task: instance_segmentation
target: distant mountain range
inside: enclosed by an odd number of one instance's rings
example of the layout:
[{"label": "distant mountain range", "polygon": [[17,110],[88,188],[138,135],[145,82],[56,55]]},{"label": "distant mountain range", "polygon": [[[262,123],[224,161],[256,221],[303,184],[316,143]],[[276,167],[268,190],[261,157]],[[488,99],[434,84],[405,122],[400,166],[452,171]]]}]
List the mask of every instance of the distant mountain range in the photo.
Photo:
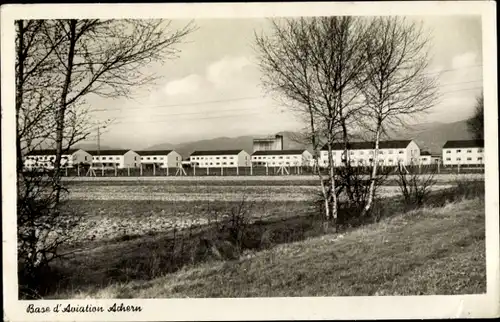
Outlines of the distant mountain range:
[{"label": "distant mountain range", "polygon": [[[451,123],[443,123],[437,122],[416,124],[398,131],[390,134],[391,139],[414,139],[421,149],[428,151],[434,154],[440,154],[442,147],[447,140],[462,140],[473,139],[467,129],[466,120]],[[176,144],[165,143],[157,144],[146,148],[143,150],[175,150],[181,154],[186,159],[194,150],[215,150],[242,149],[250,153],[253,153],[253,138],[263,137],[260,135],[249,135],[230,138],[228,137],[221,137]],[[284,149],[306,149],[311,150],[311,145],[298,142],[299,133],[293,132],[279,132],[284,138]],[[96,144],[83,144],[77,147],[90,150],[97,150]],[[119,147],[101,146],[101,149],[110,149]]]}]

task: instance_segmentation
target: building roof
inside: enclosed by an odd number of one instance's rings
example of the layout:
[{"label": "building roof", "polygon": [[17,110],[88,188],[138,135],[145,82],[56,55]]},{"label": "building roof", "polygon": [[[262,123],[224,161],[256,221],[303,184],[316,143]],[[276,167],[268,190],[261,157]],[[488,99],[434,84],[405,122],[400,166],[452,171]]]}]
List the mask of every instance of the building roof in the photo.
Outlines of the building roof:
[{"label": "building roof", "polygon": [[190,156],[209,155],[234,155],[238,154],[242,151],[245,151],[241,149],[237,150],[218,150],[198,151],[194,151]]},{"label": "building roof", "polygon": [[256,151],[251,155],[296,155],[304,153],[306,150],[304,149],[302,150],[264,150]]},{"label": "building roof", "polygon": [[166,155],[170,154],[173,150],[145,150],[141,151],[135,151],[140,155]]},{"label": "building roof", "polygon": [[484,140],[449,140],[451,141],[447,141],[444,145],[443,148],[467,148],[480,147],[484,147]]},{"label": "building roof", "polygon": [[427,151],[421,151],[420,154],[422,156],[431,156],[431,153]]},{"label": "building roof", "polygon": [[[33,156],[34,155],[38,156],[45,155],[56,155],[56,149],[42,149],[38,150],[35,150],[28,153],[27,155]],[[67,150],[63,150],[63,154],[72,154],[81,149],[69,149]]]},{"label": "building roof", "polygon": [[116,150],[102,150],[98,151],[96,150],[90,151],[86,151],[90,154],[95,156],[96,155],[123,155],[132,150],[126,149],[120,149]]},{"label": "building roof", "polygon": [[[404,149],[409,145],[412,140],[392,140],[388,141],[379,141],[379,149]],[[349,150],[358,150],[375,149],[375,142],[351,142],[347,145]],[[334,143],[331,150],[344,150],[344,143]],[[328,150],[326,144],[321,150]]]}]

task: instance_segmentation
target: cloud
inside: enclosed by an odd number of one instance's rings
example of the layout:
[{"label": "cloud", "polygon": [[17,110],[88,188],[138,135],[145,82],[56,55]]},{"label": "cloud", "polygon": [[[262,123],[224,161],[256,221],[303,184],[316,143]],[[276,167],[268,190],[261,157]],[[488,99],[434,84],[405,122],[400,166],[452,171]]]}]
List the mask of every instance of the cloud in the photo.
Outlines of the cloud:
[{"label": "cloud", "polygon": [[168,82],[164,87],[164,93],[170,96],[194,93],[207,90],[211,87],[217,89],[235,88],[244,83],[253,76],[253,70],[248,70],[252,65],[251,61],[246,56],[241,56],[233,57],[228,56],[211,63],[206,68],[204,74],[192,74],[183,78]]},{"label": "cloud", "polygon": [[182,94],[190,94],[198,90],[202,87],[203,79],[202,77],[196,74],[192,74],[188,76],[181,79],[172,81],[166,84],[164,88],[165,93],[170,96]]},{"label": "cloud", "polygon": [[216,87],[223,87],[226,85],[234,83],[234,79],[240,75],[245,67],[252,65],[250,61],[246,56],[241,56],[239,57],[225,57],[211,64],[207,67],[206,74],[206,79]]},{"label": "cloud", "polygon": [[452,60],[452,68],[457,69],[463,68],[471,66],[476,65],[476,57],[477,57],[476,53],[472,52],[467,52],[462,54],[454,56]]}]

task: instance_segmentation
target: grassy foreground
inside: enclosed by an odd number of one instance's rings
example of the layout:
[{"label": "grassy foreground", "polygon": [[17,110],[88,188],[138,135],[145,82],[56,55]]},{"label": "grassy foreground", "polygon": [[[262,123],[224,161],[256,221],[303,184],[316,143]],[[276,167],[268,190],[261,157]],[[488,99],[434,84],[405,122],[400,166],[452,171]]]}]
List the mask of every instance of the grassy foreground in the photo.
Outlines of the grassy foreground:
[{"label": "grassy foreground", "polygon": [[327,235],[289,244],[283,244],[267,250],[248,254],[238,260],[222,262],[210,262],[184,268],[176,272],[148,281],[133,281],[126,283],[116,283],[96,290],[63,294],[53,294],[57,298],[157,298],[180,297],[263,297],[286,296],[413,295],[485,293],[486,289],[484,200],[480,198],[456,201],[441,207],[415,210],[354,230],[343,235]]}]

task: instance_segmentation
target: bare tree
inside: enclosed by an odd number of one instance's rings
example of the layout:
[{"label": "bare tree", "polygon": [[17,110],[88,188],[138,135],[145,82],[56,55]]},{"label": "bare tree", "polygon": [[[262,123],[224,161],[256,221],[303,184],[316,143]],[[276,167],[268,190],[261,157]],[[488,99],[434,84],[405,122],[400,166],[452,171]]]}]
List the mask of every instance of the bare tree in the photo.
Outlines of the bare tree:
[{"label": "bare tree", "polygon": [[370,210],[373,202],[378,166],[379,142],[389,128],[404,125],[408,119],[426,111],[436,103],[437,95],[436,79],[426,73],[429,62],[428,48],[429,38],[420,24],[396,17],[381,17],[374,20],[371,36],[366,40],[367,63],[363,83],[360,89],[362,91],[365,105],[361,114],[364,127],[367,131],[371,132],[374,143],[374,154],[370,182],[370,190],[367,202],[363,211],[364,215]]},{"label": "bare tree", "polygon": [[[68,114],[77,113],[78,104],[84,103],[86,96],[92,94],[110,98],[130,95],[131,89],[150,84],[158,78],[152,73],[145,73],[144,67],[154,62],[159,62],[176,57],[178,52],[174,47],[187,35],[194,30],[193,25],[189,24],[181,29],[171,29],[171,22],[160,20],[79,20],[74,19],[50,21],[51,28],[46,28],[46,37],[51,45],[55,47],[54,54],[58,61],[57,68],[52,71],[53,77],[62,81],[62,86],[58,90],[58,99],[55,115],[55,136],[56,156],[54,168],[57,179],[61,166],[61,153],[65,139],[64,132],[66,121]],[[62,45],[55,46],[62,39]]]},{"label": "bare tree", "polygon": [[468,131],[472,134],[475,140],[484,140],[484,98],[482,93],[476,98],[476,102],[473,116],[467,120]]},{"label": "bare tree", "polygon": [[[150,64],[176,58],[179,51],[175,47],[196,28],[191,23],[179,29],[172,28],[171,22],[158,20],[18,20],[16,24],[16,111],[17,133],[18,207],[18,254],[22,275],[27,278],[27,285],[37,281],[37,274],[53,260],[59,257],[58,248],[68,240],[68,230],[78,221],[75,216],[67,217],[60,210],[60,199],[65,190],[61,183],[62,157],[71,146],[91,135],[94,125],[89,122],[90,108],[84,99],[90,95],[97,95],[107,98],[128,96],[138,87],[151,84],[159,77],[145,68]],[[26,171],[23,167],[25,158],[32,150],[42,147],[56,146],[54,171]]]},{"label": "bare tree", "polygon": [[[319,17],[294,19],[272,20],[272,31],[270,35],[255,35],[260,61],[260,66],[263,73],[263,83],[266,88],[282,97],[289,107],[298,112],[307,120],[307,135],[312,143],[317,173],[320,179],[325,206],[326,221],[337,218],[337,202],[335,180],[335,166],[332,154],[332,146],[342,132],[347,139],[347,124],[359,107],[356,100],[359,89],[357,84],[362,76],[366,60],[363,49],[364,39],[368,29],[361,19],[353,17]],[[325,180],[319,171],[319,160],[322,143],[328,148],[328,180]]]}]

